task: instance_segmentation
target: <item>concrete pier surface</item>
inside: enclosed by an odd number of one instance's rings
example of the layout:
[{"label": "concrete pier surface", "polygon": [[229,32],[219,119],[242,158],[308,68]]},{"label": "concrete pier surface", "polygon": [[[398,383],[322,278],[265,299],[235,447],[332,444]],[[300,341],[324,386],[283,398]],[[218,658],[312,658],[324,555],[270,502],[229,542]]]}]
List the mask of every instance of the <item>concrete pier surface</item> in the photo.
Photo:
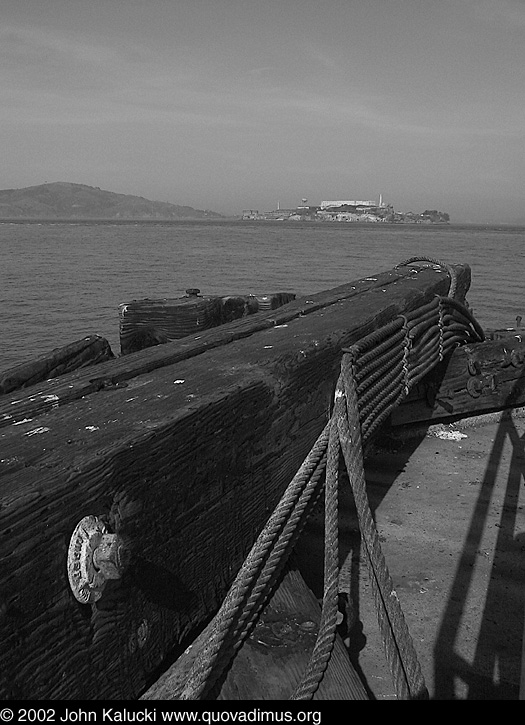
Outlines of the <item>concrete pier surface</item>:
[{"label": "concrete pier surface", "polygon": [[[523,408],[513,413],[481,416],[450,425],[431,426],[423,439],[407,438],[398,448],[395,444],[372,455],[367,465],[367,478],[384,553],[413,639],[431,698],[438,700],[515,700],[519,698],[524,623],[525,565],[525,412]],[[371,690],[377,699],[389,699],[395,697],[388,671],[378,658],[366,651],[379,648],[377,623],[372,615],[369,584],[363,586],[360,614],[367,643],[358,658]]]},{"label": "concrete pier surface", "polygon": [[[412,637],[431,700],[518,700],[520,696],[525,584],[525,407],[509,413],[479,416],[452,424],[442,424],[391,438],[379,436],[376,448],[366,461],[366,475],[369,495],[387,564]],[[341,492],[342,580],[348,579],[357,601],[356,623],[345,641],[373,699],[381,700],[397,699],[383,649],[369,577],[360,547],[351,495]],[[310,586],[316,586],[313,574],[315,539],[323,534],[314,520],[298,556],[309,563]]]}]

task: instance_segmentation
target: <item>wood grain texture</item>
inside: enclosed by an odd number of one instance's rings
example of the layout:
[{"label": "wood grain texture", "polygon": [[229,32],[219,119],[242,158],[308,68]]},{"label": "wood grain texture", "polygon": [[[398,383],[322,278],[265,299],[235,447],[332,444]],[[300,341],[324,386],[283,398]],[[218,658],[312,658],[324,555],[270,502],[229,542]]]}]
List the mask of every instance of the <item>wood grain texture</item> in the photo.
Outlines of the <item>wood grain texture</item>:
[{"label": "wood grain texture", "polygon": [[119,331],[121,354],[128,354],[154,345],[161,344],[190,335],[196,335],[208,329],[266,310],[273,310],[295,299],[296,295],[292,293],[278,293],[266,295],[258,295],[199,296],[199,290],[188,290],[191,294],[182,298],[167,298],[134,300],[119,306]]},{"label": "wood grain texture", "polygon": [[[412,309],[449,289],[448,275],[433,269],[409,270],[403,268],[292,303],[268,315],[264,312],[207,332],[198,340],[182,340],[98,365],[97,376],[82,370],[2,398],[0,409],[0,593],[0,696],[4,699],[133,699],[140,695],[167,654],[206,621],[218,607],[252,543],[325,424],[339,370],[341,350],[405,310]],[[75,526],[85,515],[100,515],[129,543],[131,565],[121,580],[109,582],[101,600],[93,605],[78,604],[69,588],[66,570],[67,547]],[[458,268],[462,292],[468,288],[471,270],[466,266]]]},{"label": "wood grain texture", "polygon": [[[253,630],[240,649],[209,698],[219,700],[290,700],[305,671],[317,637],[321,614],[321,608],[314,594],[307,586],[298,570],[292,567],[286,571],[268,603],[263,610]],[[352,664],[342,639],[337,635],[328,666],[312,699],[317,700],[368,700],[366,690]],[[192,665],[200,649],[209,637],[213,625],[209,625],[165,673],[141,696],[140,700],[178,700]]]},{"label": "wood grain texture", "polygon": [[88,367],[111,360],[115,357],[107,340],[98,335],[92,335],[51,351],[25,363],[19,365],[0,373],[0,395],[19,390],[82,368]]}]

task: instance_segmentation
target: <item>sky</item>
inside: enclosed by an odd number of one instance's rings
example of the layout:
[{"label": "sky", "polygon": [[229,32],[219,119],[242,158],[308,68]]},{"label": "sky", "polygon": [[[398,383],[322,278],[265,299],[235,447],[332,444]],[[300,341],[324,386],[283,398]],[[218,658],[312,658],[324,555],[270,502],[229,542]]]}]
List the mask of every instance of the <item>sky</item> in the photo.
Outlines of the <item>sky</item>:
[{"label": "sky", "polygon": [[247,209],[295,208],[305,197],[312,206],[324,200],[378,199],[380,195],[398,211],[444,210],[457,223],[524,223],[525,213],[525,0],[235,0],[0,0],[0,189],[18,188],[55,181],[66,181],[232,215]]}]

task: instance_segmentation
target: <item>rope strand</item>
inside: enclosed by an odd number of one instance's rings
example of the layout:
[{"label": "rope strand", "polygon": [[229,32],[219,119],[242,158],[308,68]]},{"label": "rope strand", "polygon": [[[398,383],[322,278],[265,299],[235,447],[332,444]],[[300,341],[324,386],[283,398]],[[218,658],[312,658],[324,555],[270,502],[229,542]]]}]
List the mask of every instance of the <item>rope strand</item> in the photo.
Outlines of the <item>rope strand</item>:
[{"label": "rope strand", "polygon": [[376,330],[344,350],[330,418],[252,547],[214,620],[210,636],[195,659],[179,699],[202,699],[213,687],[249,634],[268,599],[313,507],[325,488],[325,537],[324,594],[318,635],[305,672],[291,697],[297,700],[311,700],[319,686],[329,662],[336,635],[339,589],[338,534],[338,496],[340,460],[344,461],[356,506],[363,547],[372,585],[385,652],[399,699],[426,699],[428,695],[418,658],[384,557],[367,497],[362,448],[414,385],[459,343],[484,339],[483,331],[468,309],[454,298],[458,278],[453,267],[431,258],[413,257],[397,266],[419,261],[427,261],[445,268],[450,273],[451,281],[448,297],[439,296]]}]

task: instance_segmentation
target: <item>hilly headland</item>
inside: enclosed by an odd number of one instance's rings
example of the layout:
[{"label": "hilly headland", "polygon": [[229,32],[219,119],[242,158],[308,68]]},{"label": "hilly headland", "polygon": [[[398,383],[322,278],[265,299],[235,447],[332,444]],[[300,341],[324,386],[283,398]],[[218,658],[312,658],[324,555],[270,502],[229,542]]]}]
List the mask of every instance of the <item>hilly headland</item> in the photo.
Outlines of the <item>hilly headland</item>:
[{"label": "hilly headland", "polygon": [[54,182],[24,188],[0,190],[0,219],[5,220],[37,219],[42,220],[137,220],[146,221],[223,219],[223,215],[213,211],[196,209],[193,207],[149,200],[138,196],[117,193],[81,184],[65,182]]}]

